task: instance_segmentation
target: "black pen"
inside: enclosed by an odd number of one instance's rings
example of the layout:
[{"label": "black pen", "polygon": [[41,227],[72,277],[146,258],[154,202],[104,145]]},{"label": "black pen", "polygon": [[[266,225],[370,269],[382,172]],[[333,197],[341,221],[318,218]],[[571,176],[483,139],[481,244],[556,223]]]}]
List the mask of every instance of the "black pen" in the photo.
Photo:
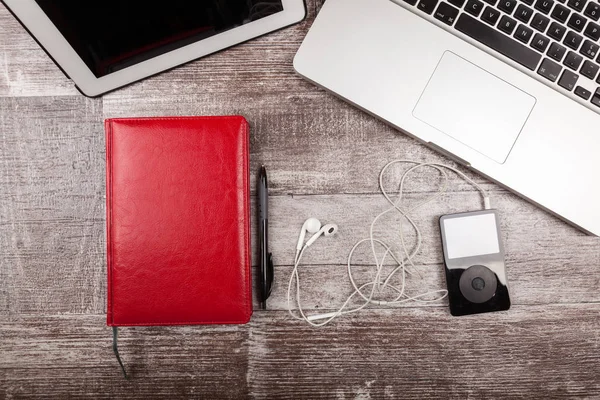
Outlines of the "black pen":
[{"label": "black pen", "polygon": [[272,255],[268,250],[268,186],[266,168],[262,165],[259,174],[257,193],[258,197],[259,216],[258,221],[259,247],[260,262],[259,279],[259,300],[261,309],[266,309],[266,302],[271,293],[273,277],[273,266]]}]

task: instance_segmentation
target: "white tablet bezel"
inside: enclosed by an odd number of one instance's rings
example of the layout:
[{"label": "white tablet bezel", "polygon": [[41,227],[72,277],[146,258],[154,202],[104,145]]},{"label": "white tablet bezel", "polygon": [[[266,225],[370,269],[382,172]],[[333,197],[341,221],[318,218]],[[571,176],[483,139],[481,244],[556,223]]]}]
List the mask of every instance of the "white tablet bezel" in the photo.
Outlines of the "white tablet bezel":
[{"label": "white tablet bezel", "polygon": [[304,0],[281,0],[284,7],[283,11],[261,19],[224,32],[161,55],[103,77],[97,78],[79,56],[34,0],[1,0],[63,70],[75,83],[81,92],[87,96],[94,97],[166,70],[248,40],[301,21],[306,15]]}]

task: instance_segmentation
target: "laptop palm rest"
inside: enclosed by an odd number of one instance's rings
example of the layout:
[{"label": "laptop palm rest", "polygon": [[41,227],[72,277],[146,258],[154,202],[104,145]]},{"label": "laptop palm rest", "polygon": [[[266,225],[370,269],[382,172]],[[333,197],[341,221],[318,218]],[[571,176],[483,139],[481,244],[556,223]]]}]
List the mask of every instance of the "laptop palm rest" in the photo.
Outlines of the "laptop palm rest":
[{"label": "laptop palm rest", "polygon": [[536,102],[535,98],[510,84],[451,52],[445,52],[413,111],[413,116],[467,146],[481,153],[500,164],[505,162]]}]

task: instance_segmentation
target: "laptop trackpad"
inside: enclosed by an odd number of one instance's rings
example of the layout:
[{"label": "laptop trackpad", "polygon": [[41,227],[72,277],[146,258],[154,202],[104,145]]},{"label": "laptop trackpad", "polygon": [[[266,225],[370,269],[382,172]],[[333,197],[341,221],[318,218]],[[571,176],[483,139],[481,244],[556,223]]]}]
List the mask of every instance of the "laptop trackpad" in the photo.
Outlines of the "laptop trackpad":
[{"label": "laptop trackpad", "polygon": [[412,114],[420,120],[499,163],[504,163],[535,104],[537,99],[451,52],[445,52]]}]

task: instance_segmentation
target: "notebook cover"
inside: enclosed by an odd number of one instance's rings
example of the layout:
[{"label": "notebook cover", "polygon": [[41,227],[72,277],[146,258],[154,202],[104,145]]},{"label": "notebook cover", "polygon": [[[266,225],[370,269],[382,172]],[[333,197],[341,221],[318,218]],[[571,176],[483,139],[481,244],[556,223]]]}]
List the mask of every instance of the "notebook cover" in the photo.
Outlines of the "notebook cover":
[{"label": "notebook cover", "polygon": [[249,170],[248,157],[249,127],[244,117],[209,117],[110,119],[105,121],[107,170],[107,322],[108,326],[227,324],[247,323],[252,313],[249,214]]}]

